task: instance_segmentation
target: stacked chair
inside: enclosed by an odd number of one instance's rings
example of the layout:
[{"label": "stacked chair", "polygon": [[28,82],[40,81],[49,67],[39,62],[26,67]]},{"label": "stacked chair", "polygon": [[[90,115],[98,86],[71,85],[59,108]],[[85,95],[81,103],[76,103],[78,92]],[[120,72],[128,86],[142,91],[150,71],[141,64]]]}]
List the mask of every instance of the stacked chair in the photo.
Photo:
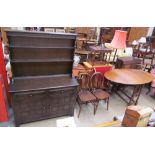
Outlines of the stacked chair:
[{"label": "stacked chair", "polygon": [[99,72],[96,72],[91,75],[88,73],[79,73],[78,79],[79,83],[79,87],[78,92],[77,102],[80,108],[78,115],[79,118],[82,109],[82,105],[85,104],[87,105],[89,103],[93,104],[94,108],[94,114],[95,116],[100,100],[105,100],[107,104],[107,109],[108,111],[109,102],[109,98],[110,94],[105,91],[105,83],[104,79],[103,74]]},{"label": "stacked chair", "polygon": [[153,64],[153,61],[155,56],[155,52],[153,48],[151,42],[150,44],[146,44],[142,45],[140,44],[137,46],[133,47],[133,57],[137,57],[142,59],[143,62],[142,67],[144,71],[146,71],[150,72],[151,68]]}]

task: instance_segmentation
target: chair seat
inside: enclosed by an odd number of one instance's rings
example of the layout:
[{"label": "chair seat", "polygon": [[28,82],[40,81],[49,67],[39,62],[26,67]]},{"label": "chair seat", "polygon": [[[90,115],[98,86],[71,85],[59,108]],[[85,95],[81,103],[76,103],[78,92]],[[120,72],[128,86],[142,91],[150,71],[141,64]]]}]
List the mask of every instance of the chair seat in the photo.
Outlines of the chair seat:
[{"label": "chair seat", "polygon": [[101,89],[97,89],[93,91],[93,93],[98,99],[103,100],[109,98],[110,95],[106,92]]},{"label": "chair seat", "polygon": [[81,90],[79,93],[79,97],[82,102],[95,101],[96,99],[96,98],[90,91],[86,90]]}]

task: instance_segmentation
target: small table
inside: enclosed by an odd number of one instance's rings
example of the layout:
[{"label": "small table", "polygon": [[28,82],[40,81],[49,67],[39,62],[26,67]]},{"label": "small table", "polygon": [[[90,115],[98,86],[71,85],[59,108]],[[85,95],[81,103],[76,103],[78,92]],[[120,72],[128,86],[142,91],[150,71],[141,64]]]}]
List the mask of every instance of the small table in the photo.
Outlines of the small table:
[{"label": "small table", "polygon": [[[91,52],[91,56],[92,54],[91,59],[91,61],[94,65],[95,58],[95,54],[99,53],[101,56],[100,60],[103,61],[104,61],[105,53],[110,53],[111,55],[112,50],[111,49],[100,46],[90,46],[89,48]],[[110,55],[109,58],[110,60]]]},{"label": "small table", "polygon": [[75,50],[75,54],[80,56],[80,63],[84,63],[83,62],[88,60],[88,55],[92,54],[91,53],[90,51],[80,50]]},{"label": "small table", "polygon": [[73,67],[72,74],[74,77],[78,77],[80,71],[81,72],[87,72],[83,65],[79,64],[78,65]]},{"label": "small table", "polygon": [[88,62],[85,62],[83,63],[86,69],[90,70],[95,69],[96,72],[100,72],[104,74],[106,72],[112,69],[113,66],[110,64],[100,64],[92,65],[92,64]]},{"label": "small table", "polygon": [[[106,72],[104,75],[106,79],[116,84],[123,85],[129,85],[134,86],[133,92],[131,96],[130,96],[121,89],[120,90],[116,90],[116,94],[119,96],[129,105],[133,102],[136,106],[138,102],[138,101],[143,85],[151,82],[152,80],[153,82],[153,76],[149,73],[141,70],[131,69],[113,69],[113,70]],[[121,91],[121,93],[125,95],[125,96],[129,98],[129,101],[128,101],[117,91]],[[136,99],[133,98],[137,97],[136,98]]]}]

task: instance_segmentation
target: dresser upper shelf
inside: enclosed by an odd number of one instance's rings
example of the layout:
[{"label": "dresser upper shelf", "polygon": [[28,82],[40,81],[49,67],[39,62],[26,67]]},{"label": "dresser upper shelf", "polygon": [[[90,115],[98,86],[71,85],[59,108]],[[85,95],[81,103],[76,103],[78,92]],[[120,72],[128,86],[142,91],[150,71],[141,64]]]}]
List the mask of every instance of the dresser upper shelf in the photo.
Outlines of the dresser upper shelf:
[{"label": "dresser upper shelf", "polygon": [[55,59],[13,59],[12,58],[11,63],[23,63],[36,62],[73,62],[73,60],[71,59],[67,59],[61,58],[57,59],[59,58]]},{"label": "dresser upper shelf", "polygon": [[74,47],[76,38],[76,34],[68,33],[54,33],[38,32],[20,31],[6,31],[7,35],[8,41],[9,46],[26,46],[30,47],[34,46],[43,47],[62,47]]},{"label": "dresser upper shelf", "polygon": [[15,48],[13,49],[17,48],[24,49],[75,49],[75,47],[71,47],[67,46],[69,47],[63,46],[64,47],[54,46],[26,46],[12,45],[7,46],[9,47],[9,49]]}]

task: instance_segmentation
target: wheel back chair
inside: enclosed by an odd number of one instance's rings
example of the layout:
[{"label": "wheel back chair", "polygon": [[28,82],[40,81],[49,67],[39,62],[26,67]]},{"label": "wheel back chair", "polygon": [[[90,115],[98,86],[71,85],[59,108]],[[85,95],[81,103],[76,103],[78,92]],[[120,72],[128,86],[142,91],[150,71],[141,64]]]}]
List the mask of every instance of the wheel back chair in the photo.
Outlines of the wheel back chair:
[{"label": "wheel back chair", "polygon": [[155,52],[153,48],[151,43],[147,44],[145,44],[143,45],[139,44],[138,47],[133,47],[133,56],[136,57],[141,58],[143,60],[142,67],[143,70],[146,71],[150,72],[151,68],[152,68],[153,62],[155,56]]},{"label": "wheel back chair", "polygon": [[84,73],[79,73],[78,80],[79,83],[78,94],[77,102],[80,108],[78,115],[79,118],[82,109],[82,105],[85,104],[86,104],[90,103],[94,105],[94,114],[95,112],[95,105],[97,101],[97,98],[91,93],[90,88],[90,78],[91,78],[89,73],[83,72]]},{"label": "wheel back chair", "polygon": [[109,96],[110,96],[108,92],[104,91],[106,90],[106,86],[103,74],[99,72],[95,72],[91,77],[91,90],[93,94],[94,94],[97,99],[98,102],[97,103],[95,109],[95,113],[96,113],[98,105],[101,100],[104,100],[107,104],[107,109],[108,111],[109,103]]},{"label": "wheel back chair", "polygon": [[79,73],[78,79],[79,83],[79,87],[78,94],[77,102],[80,108],[78,115],[79,118],[82,108],[82,104],[86,104],[87,105],[89,103],[93,104],[94,108],[94,114],[95,116],[100,100],[105,100],[107,103],[107,109],[108,111],[109,101],[109,97],[110,95],[105,91],[104,78],[102,73],[96,72],[91,76],[89,73]]}]

